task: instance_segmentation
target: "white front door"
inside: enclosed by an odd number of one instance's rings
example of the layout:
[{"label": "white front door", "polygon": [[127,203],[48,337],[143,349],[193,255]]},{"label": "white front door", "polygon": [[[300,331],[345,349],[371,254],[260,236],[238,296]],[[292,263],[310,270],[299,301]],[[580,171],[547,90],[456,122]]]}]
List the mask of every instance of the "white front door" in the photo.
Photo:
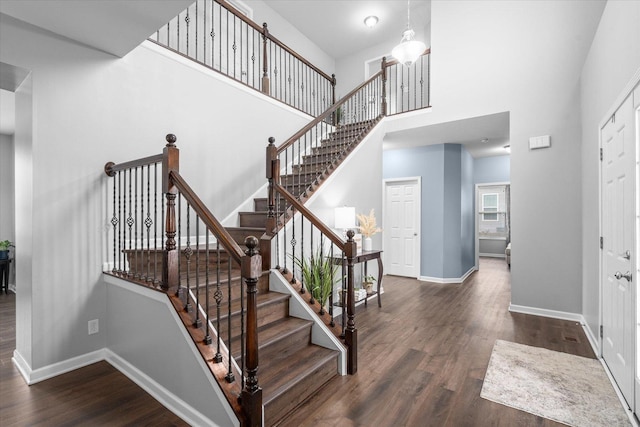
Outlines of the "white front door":
[{"label": "white front door", "polygon": [[633,273],[632,261],[635,257],[635,235],[634,231],[635,201],[635,127],[633,97],[629,96],[613,116],[601,130],[602,151],[602,221],[603,255],[602,285],[603,357],[621,391],[630,406],[634,404],[635,312],[635,288],[631,282],[638,280]]},{"label": "white front door", "polygon": [[389,274],[417,278],[420,273],[420,239],[419,235],[420,213],[420,180],[412,178],[405,180],[399,180],[385,181],[384,243],[385,265],[385,272]]}]

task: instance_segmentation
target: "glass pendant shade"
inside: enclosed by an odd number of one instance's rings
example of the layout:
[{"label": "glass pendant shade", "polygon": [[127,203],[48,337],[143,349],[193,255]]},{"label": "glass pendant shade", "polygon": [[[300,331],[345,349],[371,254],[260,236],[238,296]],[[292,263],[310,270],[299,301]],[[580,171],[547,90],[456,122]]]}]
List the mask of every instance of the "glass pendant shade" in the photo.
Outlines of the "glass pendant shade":
[{"label": "glass pendant shade", "polygon": [[408,66],[412,64],[423,54],[426,49],[426,45],[424,43],[413,38],[415,34],[411,28],[404,31],[400,44],[395,47],[392,51],[392,55],[398,62]]}]

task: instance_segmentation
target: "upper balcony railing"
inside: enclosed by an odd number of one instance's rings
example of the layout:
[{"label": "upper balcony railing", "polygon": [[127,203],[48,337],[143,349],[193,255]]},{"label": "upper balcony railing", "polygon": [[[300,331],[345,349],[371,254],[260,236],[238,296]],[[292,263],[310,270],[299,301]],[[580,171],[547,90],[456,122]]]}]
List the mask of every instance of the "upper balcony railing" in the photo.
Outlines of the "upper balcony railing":
[{"label": "upper balcony railing", "polygon": [[188,8],[148,38],[159,44],[295,108],[315,117],[324,111],[335,102],[335,76],[329,76],[275,37],[270,33],[266,23],[259,25],[224,0],[198,0]]}]

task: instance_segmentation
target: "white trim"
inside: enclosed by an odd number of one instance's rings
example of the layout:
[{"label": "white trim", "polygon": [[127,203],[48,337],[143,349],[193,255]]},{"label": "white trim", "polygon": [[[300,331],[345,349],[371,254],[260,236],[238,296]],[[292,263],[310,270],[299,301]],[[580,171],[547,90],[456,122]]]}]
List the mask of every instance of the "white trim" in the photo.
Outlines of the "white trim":
[{"label": "white trim", "polygon": [[313,321],[311,343],[340,352],[340,356],[338,366],[338,371],[341,376],[347,375],[347,350],[337,337],[328,328],[319,318],[310,305],[303,300],[299,293],[293,289],[279,271],[272,269],[271,271],[269,284],[272,291],[288,294],[292,297],[289,302],[289,316]]},{"label": "white trim", "polygon": [[479,256],[482,257],[487,257],[505,259],[506,257],[506,255],[505,254],[487,253],[479,253]]},{"label": "white trim", "polygon": [[620,402],[623,409],[627,415],[631,424],[635,427],[640,427],[632,411],[623,396],[619,388],[603,358],[599,356],[600,350],[597,344],[597,340],[588,326],[584,318],[581,314],[542,309],[515,305],[511,304],[509,308],[509,312],[515,312],[519,313],[552,318],[563,320],[576,321],[580,323],[590,344],[592,349],[596,355],[597,359],[601,364]]},{"label": "white trim", "polygon": [[[198,411],[178,396],[168,390],[146,374],[112,351],[108,349],[104,349],[105,359],[111,365],[144,390],[165,407],[190,425],[195,426],[219,426],[215,422]],[[213,387],[220,389],[216,383]],[[197,358],[201,359],[200,353]],[[236,418],[235,413],[232,419]]]},{"label": "white trim", "polygon": [[14,350],[14,355],[12,359],[13,363],[18,369],[27,384],[31,385],[95,363],[104,360],[104,349],[101,349],[88,353],[32,370],[30,366],[17,350]]},{"label": "white trim", "polygon": [[509,307],[509,311],[517,313],[533,315],[564,320],[576,321],[577,322],[584,323],[584,319],[582,315],[577,313],[566,312],[533,307],[510,304]]},{"label": "white trim", "polygon": [[584,318],[583,316],[581,323],[583,329],[593,351],[597,358],[601,359],[601,351],[597,337],[600,334],[594,334]]},{"label": "white trim", "polygon": [[[408,177],[402,177],[383,179],[382,186],[382,204],[383,230],[388,228],[388,217],[386,209],[386,189],[388,184],[400,182],[415,182],[417,186],[416,199],[416,218],[415,231],[417,234],[417,243],[414,248],[416,252],[416,263],[414,270],[415,277],[420,281],[421,266],[422,231],[421,228],[422,206],[422,183],[421,176],[410,176]],[[385,246],[385,238],[383,238],[383,255],[386,249]]]},{"label": "white trim", "polygon": [[264,183],[260,188],[251,195],[243,202],[233,210],[221,221],[220,221],[222,225],[230,227],[235,227],[239,226],[239,212],[251,212],[255,210],[253,205],[254,199],[268,197],[268,183]]},{"label": "white trim", "polygon": [[[485,255],[479,253],[479,243],[480,239],[479,230],[479,214],[478,201],[479,187],[488,186],[492,186],[511,185],[510,181],[506,181],[504,182],[497,182],[477,183],[475,184],[474,203],[474,229],[475,238],[474,236],[475,244],[475,263],[476,269],[478,269],[480,256],[493,256],[491,255]],[[505,202],[505,208],[506,206],[506,200]]]},{"label": "white trim", "polygon": [[474,266],[468,270],[464,275],[458,278],[440,278],[436,277],[422,276],[418,277],[418,281],[425,281],[434,283],[447,284],[456,284],[463,283],[472,273],[476,272],[478,267]]},{"label": "white trim", "polygon": [[[138,376],[136,368],[109,349],[105,349],[105,360],[106,360],[137,384],[148,392],[170,410],[183,419],[193,425],[215,425],[212,421],[193,408],[142,372]],[[237,421],[237,416],[229,404],[221,389],[197,348],[170,300],[167,294],[108,275],[104,275],[104,281],[133,293],[144,296],[166,305],[168,311],[176,323],[186,343],[191,350],[194,357],[210,384],[212,391],[225,409],[229,419]],[[202,416],[207,422],[199,424],[192,424],[191,419],[197,420]],[[112,363],[108,356],[117,357],[118,360],[122,360],[122,364]],[[134,369],[135,371],[120,370],[121,366],[128,369]],[[166,393],[157,397],[155,393],[161,393],[164,389]],[[183,412],[185,413],[187,418],[183,418]],[[233,425],[239,426],[239,422]]]}]

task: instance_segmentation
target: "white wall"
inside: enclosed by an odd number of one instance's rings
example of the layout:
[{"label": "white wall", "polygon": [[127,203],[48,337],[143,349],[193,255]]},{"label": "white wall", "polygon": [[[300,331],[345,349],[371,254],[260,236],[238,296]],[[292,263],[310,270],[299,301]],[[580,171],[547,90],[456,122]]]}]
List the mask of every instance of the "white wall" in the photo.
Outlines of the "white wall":
[{"label": "white wall", "polygon": [[13,242],[15,238],[14,211],[15,207],[14,168],[15,161],[14,154],[14,146],[13,135],[0,134],[0,240],[9,240]]},{"label": "white wall", "polygon": [[[17,114],[16,147],[16,181],[21,188],[16,193],[16,239],[20,261],[17,280],[23,291],[18,290],[17,309],[18,313],[17,346],[24,359],[35,369],[105,347],[105,333],[87,336],[87,321],[94,318],[103,319],[106,311],[105,289],[102,283],[101,266],[106,259],[104,238],[109,227],[104,203],[110,182],[102,171],[106,161],[122,162],[160,152],[165,144],[164,135],[171,132],[177,134],[183,174],[219,218],[223,217],[264,183],[264,156],[268,136],[274,136],[281,142],[308,121],[309,117],[262,97],[256,98],[255,92],[215,79],[198,67],[157,54],[152,48],[140,47],[120,59],[57,37],[4,15],[0,15],[0,62],[31,70],[31,87],[16,93]],[[33,122],[19,124],[28,115]]]},{"label": "white wall", "polygon": [[[604,5],[599,2],[556,1],[552,2],[526,1],[433,1],[432,6],[431,42],[433,50],[431,61],[432,113],[426,117],[425,125],[505,111],[510,111],[512,207],[512,304],[575,313],[582,311],[581,246],[581,164],[578,160],[581,146],[579,75]],[[527,145],[528,137],[551,134],[552,148],[544,150],[529,151]]]},{"label": "white wall", "polygon": [[186,332],[177,319],[177,315],[167,296],[156,291],[130,284],[108,276],[105,283],[107,291],[107,315],[105,324],[107,332],[107,348],[117,356],[116,366],[123,361],[132,366],[138,368],[126,373],[136,376],[153,378],[155,384],[186,404],[200,416],[188,418],[192,413],[180,413],[181,405],[169,403],[169,407],[191,421],[191,425],[204,425],[203,421],[212,422],[220,426],[238,425],[238,421],[207,366]]},{"label": "white wall", "polygon": [[[398,37],[389,40],[384,43],[367,48],[348,56],[341,58],[336,61],[336,98],[341,98],[365,80],[365,62],[379,58],[376,72],[380,69],[381,59],[384,55],[389,60],[393,59],[390,54],[392,50],[400,41],[400,37],[403,29],[399,29]],[[429,21],[424,28],[419,27],[415,27],[416,35],[416,39],[423,41],[429,48],[431,44],[430,29],[431,24]]]},{"label": "white wall", "polygon": [[253,9],[253,20],[261,26],[266,21],[270,33],[321,70],[329,75],[335,72],[336,66],[334,58],[325,52],[312,42],[296,28],[277,13],[262,0],[244,0],[245,4]]},{"label": "white wall", "polygon": [[604,11],[595,37],[582,71],[581,84],[582,144],[581,160],[582,164],[582,219],[583,223],[582,240],[583,314],[591,331],[597,336],[599,321],[599,236],[599,167],[599,129],[615,102],[634,75],[640,71],[640,1],[609,1]]}]

